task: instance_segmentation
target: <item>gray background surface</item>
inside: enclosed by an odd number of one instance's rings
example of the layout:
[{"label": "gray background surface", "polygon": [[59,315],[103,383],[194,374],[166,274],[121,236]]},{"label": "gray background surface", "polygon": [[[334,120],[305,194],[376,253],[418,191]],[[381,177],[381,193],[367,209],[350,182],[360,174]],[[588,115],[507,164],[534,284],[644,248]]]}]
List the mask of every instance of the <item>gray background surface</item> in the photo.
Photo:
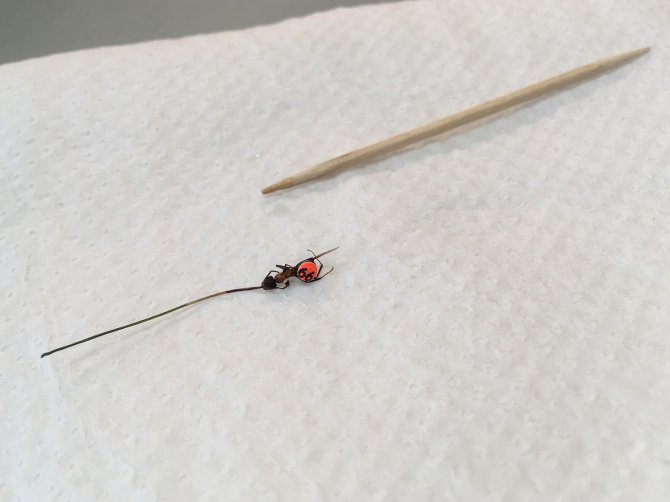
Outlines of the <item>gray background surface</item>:
[{"label": "gray background surface", "polygon": [[129,43],[162,38],[170,38],[217,31],[236,29],[275,22],[291,17],[300,16],[341,6],[351,6],[369,3],[382,3],[376,0],[125,0],[0,0],[0,64],[60,52],[100,46]]}]

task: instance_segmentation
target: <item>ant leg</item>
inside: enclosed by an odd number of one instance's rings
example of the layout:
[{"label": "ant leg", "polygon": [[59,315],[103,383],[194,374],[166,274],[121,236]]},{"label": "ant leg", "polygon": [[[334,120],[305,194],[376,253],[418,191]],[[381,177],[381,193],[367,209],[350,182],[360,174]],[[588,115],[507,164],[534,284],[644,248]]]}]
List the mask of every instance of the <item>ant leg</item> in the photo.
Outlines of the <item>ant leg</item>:
[{"label": "ant leg", "polygon": [[287,281],[284,285],[284,287],[282,288],[277,287],[279,288],[277,289],[285,289],[289,287],[290,283],[290,281]]},{"label": "ant leg", "polygon": [[317,277],[311,281],[309,282],[315,282],[322,279],[335,269],[334,268],[334,267],[324,274],[320,276],[320,272],[319,270],[319,275],[317,275]]},{"label": "ant leg", "polygon": [[[306,249],[313,254],[314,258],[315,261],[319,263],[321,269],[323,267],[323,263],[318,259],[316,255],[311,249]],[[317,278],[319,276],[320,270],[319,271],[317,274]]]},{"label": "ant leg", "polygon": [[317,277],[318,279],[321,274],[323,267],[323,263],[317,258],[316,257],[316,261],[318,261],[319,265],[319,270],[318,268],[317,274],[315,280]]}]

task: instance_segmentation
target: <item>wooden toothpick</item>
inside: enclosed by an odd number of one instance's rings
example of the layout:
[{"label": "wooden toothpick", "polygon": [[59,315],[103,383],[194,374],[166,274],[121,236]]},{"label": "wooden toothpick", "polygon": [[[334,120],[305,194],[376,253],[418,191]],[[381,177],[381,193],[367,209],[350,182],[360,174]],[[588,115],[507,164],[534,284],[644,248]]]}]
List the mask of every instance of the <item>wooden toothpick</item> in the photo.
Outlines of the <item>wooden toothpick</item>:
[{"label": "wooden toothpick", "polygon": [[337,173],[352,167],[392,153],[430,138],[521,104],[594,77],[639,57],[650,51],[649,46],[599,60],[534,84],[425,125],[358,149],[311,167],[262,189],[264,195],[301,184],[329,174]]}]

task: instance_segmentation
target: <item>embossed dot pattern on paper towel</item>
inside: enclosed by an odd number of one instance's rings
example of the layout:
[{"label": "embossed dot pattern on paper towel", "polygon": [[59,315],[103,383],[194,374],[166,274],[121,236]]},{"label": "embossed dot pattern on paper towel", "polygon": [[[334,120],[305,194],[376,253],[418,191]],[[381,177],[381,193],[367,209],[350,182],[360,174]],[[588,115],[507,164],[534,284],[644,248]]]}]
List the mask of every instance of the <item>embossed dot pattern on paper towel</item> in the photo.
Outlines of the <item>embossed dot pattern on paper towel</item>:
[{"label": "embossed dot pattern on paper towel", "polygon": [[[664,2],[608,0],[495,4],[450,1],[401,3],[334,11],[249,30],[64,54],[0,67],[0,257],[2,422],[0,499],[5,500],[668,500],[670,441],[668,153],[670,113],[668,12]],[[653,52],[627,67],[487,123],[339,177],[269,197],[260,196],[260,187],[312,164],[604,56],[650,44]],[[218,290],[257,284],[271,267],[338,245],[342,247],[325,261],[336,270],[323,281],[278,292],[250,292],[222,298],[40,360],[40,352]]]}]

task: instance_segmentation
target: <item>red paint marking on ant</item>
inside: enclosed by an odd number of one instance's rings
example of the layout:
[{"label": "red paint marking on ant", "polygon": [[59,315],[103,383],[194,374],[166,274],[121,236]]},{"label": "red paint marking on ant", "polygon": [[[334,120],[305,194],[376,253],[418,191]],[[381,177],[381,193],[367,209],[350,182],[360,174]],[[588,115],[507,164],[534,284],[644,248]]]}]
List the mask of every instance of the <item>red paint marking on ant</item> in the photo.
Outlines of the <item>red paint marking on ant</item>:
[{"label": "red paint marking on ant", "polygon": [[[41,355],[42,358],[51,354],[114,332],[118,331],[143,323],[206,300],[223,295],[237,292],[261,289],[265,290],[282,289],[289,287],[289,278],[296,277],[301,281],[307,283],[318,281],[331,272],[333,268],[321,276],[323,265],[319,258],[338,249],[337,247],[317,255],[311,250],[313,257],[302,260],[297,265],[293,266],[287,264],[283,265],[276,265],[282,271],[272,270],[266,275],[260,286],[233,289],[219,292],[194,300],[160,313],[92,336],[64,346],[46,352]],[[279,285],[285,286],[280,289]]]}]

